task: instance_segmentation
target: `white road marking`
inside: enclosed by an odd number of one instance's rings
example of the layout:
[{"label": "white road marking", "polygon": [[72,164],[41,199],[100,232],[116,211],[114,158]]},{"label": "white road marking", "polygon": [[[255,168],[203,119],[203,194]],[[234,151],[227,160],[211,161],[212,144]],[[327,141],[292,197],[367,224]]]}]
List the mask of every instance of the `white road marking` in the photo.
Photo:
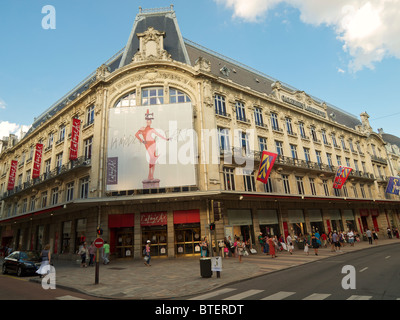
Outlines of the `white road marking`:
[{"label": "white road marking", "polygon": [[280,292],[273,294],[262,299],[260,300],[282,300],[296,293],[294,292],[290,292],[280,291]]},{"label": "white road marking", "polygon": [[240,300],[246,298],[264,291],[265,290],[249,290],[244,292],[243,292],[239,294],[223,299],[225,300]]},{"label": "white road marking", "polygon": [[362,269],[358,272],[362,272],[368,269],[368,267],[366,267]]},{"label": "white road marking", "polygon": [[388,256],[386,257],[384,258],[387,259],[388,259],[392,256]]},{"label": "white road marking", "polygon": [[86,300],[84,299],[80,298],[69,295],[65,295],[65,296],[56,297],[57,300]]},{"label": "white road marking", "polygon": [[315,293],[313,294],[312,294],[308,296],[301,300],[323,300],[330,296],[332,294],[321,294]]},{"label": "white road marking", "polygon": [[235,290],[237,289],[231,288],[224,288],[226,289],[222,289],[208,293],[198,296],[194,297],[188,300],[203,300],[215,297],[219,295],[224,294]]},{"label": "white road marking", "polygon": [[369,300],[373,297],[371,296],[365,296],[357,295],[353,295],[351,296],[346,300]]}]

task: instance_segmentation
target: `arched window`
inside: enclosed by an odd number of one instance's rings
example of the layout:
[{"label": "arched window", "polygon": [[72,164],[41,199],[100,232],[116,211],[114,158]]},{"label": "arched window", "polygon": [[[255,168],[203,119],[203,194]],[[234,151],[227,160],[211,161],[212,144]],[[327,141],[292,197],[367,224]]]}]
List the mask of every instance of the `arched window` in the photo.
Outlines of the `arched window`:
[{"label": "arched window", "polygon": [[169,94],[170,103],[180,103],[191,102],[191,101],[188,95],[181,91],[170,87]]},{"label": "arched window", "polygon": [[124,107],[129,107],[136,106],[136,92],[134,91],[130,93],[119,99],[115,105],[115,108]]},{"label": "arched window", "polygon": [[163,104],[164,102],[164,92],[162,87],[149,87],[151,88],[146,88],[142,89],[142,104],[143,106],[150,105],[156,105]]}]

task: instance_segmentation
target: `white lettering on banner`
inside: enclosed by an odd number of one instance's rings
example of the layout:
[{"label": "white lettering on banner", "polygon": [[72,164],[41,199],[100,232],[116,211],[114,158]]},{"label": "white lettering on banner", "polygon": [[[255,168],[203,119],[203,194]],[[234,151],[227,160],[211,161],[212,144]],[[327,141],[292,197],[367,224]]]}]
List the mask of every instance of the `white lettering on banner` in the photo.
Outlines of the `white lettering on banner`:
[{"label": "white lettering on banner", "polygon": [[43,270],[47,272],[47,273],[42,279],[42,283],[41,281],[42,288],[46,290],[51,289],[56,289],[56,272],[54,267],[50,265],[47,265],[43,267]]}]

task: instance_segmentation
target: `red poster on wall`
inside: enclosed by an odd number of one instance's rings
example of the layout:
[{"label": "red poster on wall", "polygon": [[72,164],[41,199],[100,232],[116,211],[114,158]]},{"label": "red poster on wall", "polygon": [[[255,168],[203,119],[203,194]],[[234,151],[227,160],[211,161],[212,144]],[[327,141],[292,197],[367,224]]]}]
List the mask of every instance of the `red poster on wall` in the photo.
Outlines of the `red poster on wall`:
[{"label": "red poster on wall", "polygon": [[283,222],[283,225],[285,240],[289,234],[288,225],[288,223],[287,222]]},{"label": "red poster on wall", "polygon": [[328,233],[332,231],[330,221],[328,220],[326,221],[327,225]]},{"label": "red poster on wall", "polygon": [[42,160],[43,148],[43,144],[37,143],[39,144],[36,144],[34,161],[33,165],[32,178],[34,179],[39,177],[40,175],[41,164]]},{"label": "red poster on wall", "polygon": [[9,178],[8,183],[7,190],[12,190],[14,188],[15,184],[15,178],[16,174],[17,166],[18,161],[14,160],[12,160],[11,163]]},{"label": "red poster on wall", "polygon": [[81,120],[74,118],[72,122],[71,141],[70,149],[69,160],[76,160],[78,157],[78,146],[79,138],[80,126]]}]

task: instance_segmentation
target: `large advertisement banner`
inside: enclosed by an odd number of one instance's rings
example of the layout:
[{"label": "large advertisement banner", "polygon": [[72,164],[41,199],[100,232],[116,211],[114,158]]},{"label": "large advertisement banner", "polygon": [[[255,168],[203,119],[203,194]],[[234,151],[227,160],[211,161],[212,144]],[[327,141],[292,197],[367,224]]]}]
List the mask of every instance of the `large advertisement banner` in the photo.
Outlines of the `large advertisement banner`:
[{"label": "large advertisement banner", "polygon": [[110,109],[109,114],[108,146],[106,183],[108,191],[144,189],[196,185],[195,164],[197,157],[196,140],[192,122],[193,112],[191,103],[181,103],[179,104],[157,105],[138,107],[130,107]]},{"label": "large advertisement banner", "polygon": [[390,178],[389,176],[388,186],[387,184],[386,193],[388,193],[398,195],[399,195],[400,187],[400,177],[396,177],[392,176]]},{"label": "large advertisement banner", "polygon": [[338,170],[337,170],[333,185],[333,188],[337,189],[341,189],[346,181],[352,170],[352,168],[339,166]]}]

